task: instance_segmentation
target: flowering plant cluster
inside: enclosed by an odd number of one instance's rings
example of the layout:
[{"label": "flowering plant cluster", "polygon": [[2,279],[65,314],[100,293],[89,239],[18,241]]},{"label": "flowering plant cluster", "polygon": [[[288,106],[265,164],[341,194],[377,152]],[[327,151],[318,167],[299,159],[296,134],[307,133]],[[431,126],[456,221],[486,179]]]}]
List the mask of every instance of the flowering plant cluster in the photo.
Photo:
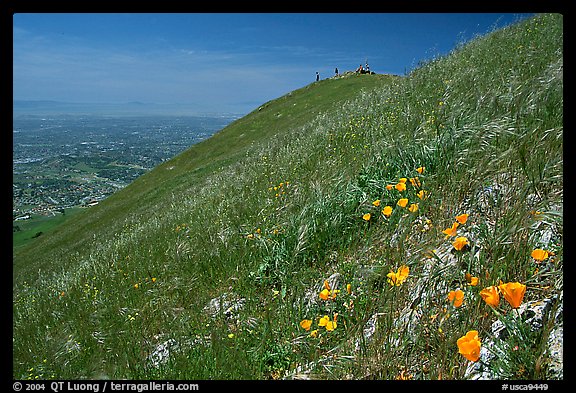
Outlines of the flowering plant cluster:
[{"label": "flowering plant cluster", "polygon": [[[317,327],[319,328],[323,327],[328,332],[334,331],[338,325],[337,321],[339,313],[334,309],[330,311],[323,310],[317,321]],[[337,289],[332,289],[327,280],[324,280],[323,288],[318,295],[322,302],[333,302],[341,291]],[[309,336],[315,338],[319,336],[319,329],[312,329],[313,323],[313,319],[302,319],[299,324],[303,329],[309,332]],[[348,309],[353,308],[353,301],[352,299],[344,303],[344,307]],[[348,296],[352,296],[351,284],[346,284],[346,292]],[[328,316],[331,312],[332,317]]]},{"label": "flowering plant cluster", "polygon": [[[395,206],[406,209],[411,213],[416,213],[419,209],[419,202],[413,198],[411,201],[411,196],[415,196],[420,200],[426,199],[428,193],[421,188],[422,184],[418,176],[409,178],[401,176],[395,184],[387,184],[385,187],[388,192],[392,192],[386,195],[388,203],[383,206],[382,197],[372,202],[372,207],[380,210],[379,214],[375,215],[371,212],[365,212],[362,216],[363,221],[370,222],[376,216],[381,215],[389,219],[393,213]],[[420,175],[424,174],[425,166],[420,166],[415,171]],[[407,191],[409,186],[413,189],[413,194]]]},{"label": "flowering plant cluster", "polygon": [[[479,294],[486,304],[492,308],[496,308],[500,306],[501,295],[513,309],[519,308],[522,303],[527,288],[525,284],[516,281],[503,283],[501,279],[498,285],[490,285],[480,290]],[[481,341],[477,330],[470,330],[463,336],[458,339],[457,342],[459,353],[469,360],[475,362],[480,358]],[[451,226],[442,231],[446,236],[446,239],[451,238],[455,238],[452,244],[455,250],[459,252],[465,251],[469,246],[469,240],[464,236],[458,236],[458,228],[467,222],[469,215],[465,213],[456,216],[456,220]],[[463,305],[465,294],[460,288],[449,292],[447,298],[454,307],[458,308]],[[534,249],[531,253],[531,257],[537,262],[541,262],[550,256],[550,252],[542,249]],[[466,273],[466,280],[470,286],[477,286],[479,282],[478,277],[474,277],[470,273]]]}]

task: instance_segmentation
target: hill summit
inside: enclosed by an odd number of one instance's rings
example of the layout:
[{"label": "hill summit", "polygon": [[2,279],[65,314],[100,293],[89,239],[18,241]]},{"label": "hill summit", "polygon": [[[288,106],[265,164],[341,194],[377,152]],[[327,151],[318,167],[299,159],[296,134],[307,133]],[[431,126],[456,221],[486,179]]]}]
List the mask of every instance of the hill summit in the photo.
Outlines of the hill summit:
[{"label": "hill summit", "polygon": [[269,102],[134,181],[130,185],[14,254],[13,262],[13,378],[18,379],[375,379],[562,379],[563,239],[563,16],[546,13],[483,36],[421,66],[405,77],[361,74],[315,82]]}]

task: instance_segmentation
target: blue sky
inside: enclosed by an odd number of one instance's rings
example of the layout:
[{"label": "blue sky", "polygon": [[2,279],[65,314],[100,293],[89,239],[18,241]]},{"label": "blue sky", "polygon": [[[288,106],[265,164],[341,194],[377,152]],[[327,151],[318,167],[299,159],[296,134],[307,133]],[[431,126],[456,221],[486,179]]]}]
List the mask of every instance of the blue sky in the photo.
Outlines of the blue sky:
[{"label": "blue sky", "polygon": [[530,16],[526,14],[478,13],[221,13],[78,13],[16,13],[13,17],[13,99],[18,100],[50,100],[78,103],[122,103],[136,101],[148,103],[187,104],[197,113],[216,112],[248,113],[264,103],[313,82],[317,71],[322,79],[333,76],[335,67],[342,72],[354,69],[367,59],[371,69],[377,73],[403,74],[416,66],[419,61],[448,53],[459,43]]}]

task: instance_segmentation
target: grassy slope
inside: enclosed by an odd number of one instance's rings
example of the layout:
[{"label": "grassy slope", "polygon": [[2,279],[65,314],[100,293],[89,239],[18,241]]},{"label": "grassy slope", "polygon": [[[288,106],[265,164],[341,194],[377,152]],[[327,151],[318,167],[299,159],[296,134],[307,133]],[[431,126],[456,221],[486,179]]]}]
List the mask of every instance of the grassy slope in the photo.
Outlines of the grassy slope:
[{"label": "grassy slope", "polygon": [[[477,328],[483,340],[490,337],[489,325],[497,318],[509,318],[509,308],[503,299],[497,315],[479,297],[481,287],[517,280],[528,285],[525,301],[550,297],[562,291],[562,114],[562,16],[554,15],[535,19],[475,40],[446,57],[422,66],[406,78],[367,75],[321,81],[270,102],[149,173],[90,211],[70,218],[66,224],[14,255],[14,378],[150,378],[193,379],[276,378],[296,373],[319,378],[394,378],[403,373],[419,379],[463,378],[466,363],[454,343],[468,330]],[[543,344],[549,325],[533,335],[520,326],[508,340],[520,349],[505,361],[503,376],[509,378],[545,378]],[[450,253],[450,242],[442,233],[462,211],[470,214],[469,222],[458,231],[472,242],[470,251]],[[237,318],[211,317],[203,308],[217,296],[244,298]],[[335,272],[341,276],[336,301],[316,301],[323,280]],[[168,340],[179,343],[166,364],[153,368],[146,357]],[[407,264],[411,272],[404,285],[391,287],[386,281],[387,272]],[[409,185],[404,193],[385,188],[402,177],[419,177],[420,187]],[[446,302],[446,293],[459,287],[465,290],[465,305],[457,309]],[[530,250],[539,247],[549,248],[556,256],[538,266],[530,257]],[[317,325],[319,316],[339,314],[337,327],[332,333]],[[366,322],[378,315],[378,329],[370,339],[361,339]],[[420,207],[412,213],[395,205],[402,195]],[[313,339],[298,323],[309,318],[320,335]],[[464,272],[480,277],[479,287],[466,286]],[[388,219],[379,213],[385,204],[395,208]],[[422,187],[429,197],[421,201],[415,194]],[[367,211],[373,214],[368,222],[361,218]],[[344,284],[351,283],[351,295],[345,291]],[[420,165],[426,168],[422,175],[415,171]],[[381,199],[381,208],[371,204]]]},{"label": "grassy slope", "polygon": [[17,250],[14,259],[14,275],[16,283],[20,275],[29,278],[44,263],[38,258],[39,249],[43,253],[61,256],[84,248],[97,236],[97,242],[106,241],[118,225],[132,216],[138,217],[156,209],[168,196],[201,182],[208,176],[242,157],[255,144],[265,142],[273,135],[290,131],[308,122],[318,114],[337,107],[366,88],[374,89],[397,77],[381,75],[346,78],[324,80],[304,87],[265,104],[250,114],[238,120],[209,139],[197,144],[173,159],[161,165],[154,171],[139,178],[128,187],[109,198],[98,207],[90,209],[89,213],[76,218],[75,222],[59,229],[59,235],[39,239],[31,246],[24,250]]}]

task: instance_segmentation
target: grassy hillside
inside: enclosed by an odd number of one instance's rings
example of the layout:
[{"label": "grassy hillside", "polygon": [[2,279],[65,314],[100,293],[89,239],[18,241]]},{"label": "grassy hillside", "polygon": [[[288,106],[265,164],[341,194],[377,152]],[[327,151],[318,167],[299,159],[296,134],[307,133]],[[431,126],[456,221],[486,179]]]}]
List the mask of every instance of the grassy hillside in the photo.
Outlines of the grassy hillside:
[{"label": "grassy hillside", "polygon": [[[550,378],[546,341],[554,326],[552,317],[533,332],[501,294],[501,302],[492,308],[482,299],[481,290],[512,281],[527,285],[522,303],[555,298],[553,310],[562,307],[563,159],[563,16],[543,15],[477,39],[401,77],[356,74],[316,82],[270,102],[150,172],[95,207],[69,218],[63,225],[16,252],[13,261],[13,378],[215,379],[340,378],[467,379],[466,368],[474,363],[458,353],[457,339],[476,329],[484,346],[494,335],[490,326],[498,320],[509,328],[502,348],[514,348],[493,365],[501,379]],[[460,288],[465,300],[458,307],[446,297]],[[468,217],[451,235],[445,232],[464,212]],[[545,249],[550,257],[540,262],[532,257],[533,249]],[[457,237],[466,237],[469,244],[459,251],[452,245]],[[392,286],[390,271],[402,276]],[[470,285],[471,277],[478,277],[478,285]]]}]

